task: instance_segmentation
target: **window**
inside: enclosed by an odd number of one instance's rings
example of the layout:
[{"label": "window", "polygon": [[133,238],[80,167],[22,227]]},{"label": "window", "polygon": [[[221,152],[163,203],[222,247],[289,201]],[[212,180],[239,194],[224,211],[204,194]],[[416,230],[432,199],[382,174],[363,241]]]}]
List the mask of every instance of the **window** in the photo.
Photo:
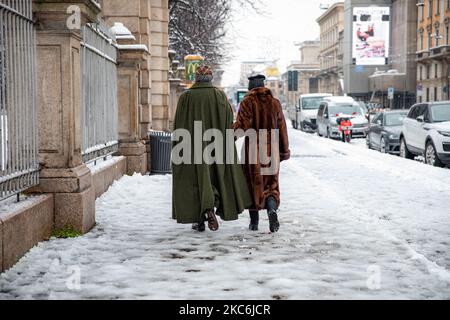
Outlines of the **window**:
[{"label": "window", "polygon": [[374,124],[376,124],[378,120],[382,120],[380,119],[382,114],[380,113],[377,114],[373,117],[372,122]]},{"label": "window", "polygon": [[438,101],[438,90],[437,89],[439,88],[435,87],[434,90],[434,101]]},{"label": "window", "polygon": [[430,114],[428,106],[425,110],[424,115],[423,113],[424,117],[424,121],[428,123],[431,122],[430,119]]},{"label": "window", "polygon": [[420,66],[419,71],[419,80],[423,80],[423,66]]},{"label": "window", "polygon": [[418,117],[416,116],[419,106],[415,106],[413,107],[412,107],[407,117],[411,119],[414,119]]},{"label": "window", "polygon": [[324,113],[325,105],[323,104],[321,104],[318,112],[318,117],[322,117]]},{"label": "window", "polygon": [[433,2],[432,0],[428,0],[428,18],[431,18],[432,16]]},{"label": "window", "polygon": [[431,32],[428,32],[428,48],[426,49],[431,49],[432,47],[432,37]]},{"label": "window", "polygon": [[406,114],[405,112],[404,112],[393,113],[385,114],[385,119],[384,126],[401,126],[403,123],[404,118],[405,120]]},{"label": "window", "polygon": [[435,46],[438,47],[439,45],[440,36],[440,32],[438,28],[436,28],[435,37]]},{"label": "window", "polygon": [[426,101],[430,101],[430,88],[427,88],[426,91]]},{"label": "window", "polygon": [[435,67],[435,78],[438,78],[438,65],[436,62]]},{"label": "window", "polygon": [[440,13],[440,5],[441,1],[440,0],[436,0],[436,15],[439,15]]},{"label": "window", "polygon": [[[448,25],[446,25],[446,45],[449,45],[449,33],[450,29]],[[447,0],[449,1],[450,1],[450,0]]]},{"label": "window", "polygon": [[424,34],[422,33],[420,33],[420,50],[424,50]]},{"label": "window", "polygon": [[426,79],[430,79],[430,67],[428,64],[426,67]]},{"label": "window", "polygon": [[425,114],[429,106],[421,104],[423,105],[417,105],[411,109],[408,115],[408,118],[413,119],[418,119],[416,118],[422,115],[426,115]]},{"label": "window", "polygon": [[450,105],[446,104],[441,104],[443,105],[436,105],[431,107],[431,117],[433,122],[445,122],[450,121]]},{"label": "window", "polygon": [[420,105],[418,109],[417,110],[417,114],[415,118],[419,117],[420,116],[424,116],[425,118],[425,115],[428,109],[428,106],[426,105]]}]

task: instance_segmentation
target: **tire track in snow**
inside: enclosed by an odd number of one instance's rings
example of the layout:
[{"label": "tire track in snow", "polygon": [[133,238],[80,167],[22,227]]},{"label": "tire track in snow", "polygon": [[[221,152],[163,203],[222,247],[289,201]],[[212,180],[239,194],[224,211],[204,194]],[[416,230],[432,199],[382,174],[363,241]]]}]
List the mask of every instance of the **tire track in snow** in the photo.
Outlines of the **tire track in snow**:
[{"label": "tire track in snow", "polygon": [[[429,273],[437,277],[442,281],[450,283],[450,271],[444,267],[440,266],[434,261],[429,260],[426,256],[418,252],[411,247],[405,239],[401,239],[397,237],[389,230],[381,224],[377,214],[370,211],[365,207],[348,197],[343,200],[341,194],[343,190],[336,190],[332,185],[325,183],[316,175],[310,172],[299,160],[295,161],[286,162],[286,168],[306,180],[310,181],[309,185],[320,185],[321,195],[324,195],[327,201],[332,201],[340,205],[337,207],[345,207],[346,209],[342,214],[347,215],[351,215],[358,220],[363,221],[368,233],[373,232],[372,228],[377,227],[383,235],[387,237],[391,242],[400,244],[408,254],[411,260],[415,260],[418,261],[424,265]],[[353,213],[356,212],[361,213],[357,215]]]}]

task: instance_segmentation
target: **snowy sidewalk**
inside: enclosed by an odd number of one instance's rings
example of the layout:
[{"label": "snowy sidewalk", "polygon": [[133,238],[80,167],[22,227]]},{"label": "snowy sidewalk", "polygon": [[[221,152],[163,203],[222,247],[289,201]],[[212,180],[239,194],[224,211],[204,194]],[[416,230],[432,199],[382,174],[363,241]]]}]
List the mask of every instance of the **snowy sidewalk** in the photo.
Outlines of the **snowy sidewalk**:
[{"label": "snowy sidewalk", "polygon": [[[328,299],[339,298],[362,299],[385,299],[416,298],[423,299],[450,298],[450,170],[432,168],[419,163],[363,149],[359,141],[353,146],[290,130],[293,158],[282,165],[282,185],[281,232],[269,235],[265,213],[258,233],[248,232],[248,213],[244,214],[239,221],[221,224],[220,232],[199,234],[191,231],[189,225],[177,225],[171,218],[171,176],[143,176],[125,177],[114,185],[97,203],[97,226],[94,231],[83,237],[67,240],[53,239],[36,247],[11,270],[0,276],[0,299],[24,298],[77,299]],[[81,281],[79,289],[75,284],[79,275]]]}]

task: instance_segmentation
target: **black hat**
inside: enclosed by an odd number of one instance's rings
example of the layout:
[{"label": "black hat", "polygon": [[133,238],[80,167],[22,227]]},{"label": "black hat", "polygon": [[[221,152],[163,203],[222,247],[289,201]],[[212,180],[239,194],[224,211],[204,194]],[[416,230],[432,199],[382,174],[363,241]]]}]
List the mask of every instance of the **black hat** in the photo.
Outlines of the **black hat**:
[{"label": "black hat", "polygon": [[251,90],[257,88],[263,87],[265,86],[264,81],[267,78],[263,75],[259,75],[261,74],[258,75],[249,77],[248,79],[249,81],[249,90]]},{"label": "black hat", "polygon": [[259,74],[258,75],[252,76],[247,79],[250,81],[257,80],[261,80],[263,81],[267,78],[263,75]]}]

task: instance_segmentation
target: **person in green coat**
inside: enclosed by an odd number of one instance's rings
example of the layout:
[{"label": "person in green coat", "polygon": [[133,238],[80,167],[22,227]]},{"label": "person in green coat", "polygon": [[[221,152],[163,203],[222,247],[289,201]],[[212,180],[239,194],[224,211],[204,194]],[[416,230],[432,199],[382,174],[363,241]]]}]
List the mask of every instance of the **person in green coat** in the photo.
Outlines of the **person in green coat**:
[{"label": "person in green coat", "polygon": [[[253,201],[248,189],[242,167],[238,160],[236,148],[233,138],[231,145],[227,136],[227,132],[233,132],[233,112],[225,93],[212,85],[213,76],[211,68],[207,66],[202,66],[197,69],[195,82],[193,86],[181,95],[177,108],[174,125],[172,157],[173,185],[172,204],[173,210],[172,217],[182,224],[193,224],[193,229],[202,232],[206,229],[206,220],[211,231],[218,231],[219,225],[216,214],[220,216],[223,221],[230,221],[237,220],[239,215],[246,209],[252,207]],[[208,133],[216,133],[209,137]]]}]

